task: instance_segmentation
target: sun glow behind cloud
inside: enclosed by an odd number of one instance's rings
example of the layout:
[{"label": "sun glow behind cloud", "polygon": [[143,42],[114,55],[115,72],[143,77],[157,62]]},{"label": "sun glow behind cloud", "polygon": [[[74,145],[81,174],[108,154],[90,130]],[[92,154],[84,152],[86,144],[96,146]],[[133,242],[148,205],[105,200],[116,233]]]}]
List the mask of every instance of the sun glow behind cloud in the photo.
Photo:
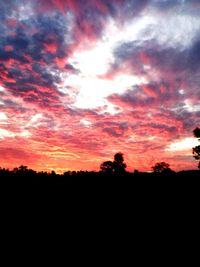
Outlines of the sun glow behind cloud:
[{"label": "sun glow behind cloud", "polygon": [[199,145],[199,143],[197,139],[195,138],[189,138],[189,137],[178,141],[176,141],[170,144],[166,149],[168,151],[172,151],[170,152],[177,151],[182,151],[186,150],[191,152],[191,147],[194,147]]},{"label": "sun glow behind cloud", "polygon": [[78,71],[77,75],[73,73],[66,76],[65,73],[61,74],[62,78],[63,88],[67,87],[78,88],[78,91],[75,102],[72,106],[79,108],[95,108],[101,106],[107,106],[111,114],[115,113],[113,104],[109,103],[105,98],[114,93],[123,94],[129,87],[146,82],[145,78],[123,73],[121,73],[115,77],[109,79],[103,76],[108,72],[110,66],[114,63],[113,52],[118,43],[136,39],[138,33],[146,24],[148,20],[144,19],[144,22],[133,23],[129,25],[125,25],[121,30],[111,19],[100,41],[97,42],[93,48],[89,47],[89,50],[82,48],[80,52],[76,51],[67,61]]},{"label": "sun glow behind cloud", "polygon": [[96,77],[71,77],[66,81],[65,86],[69,86],[77,88],[79,88],[79,91],[76,97],[75,103],[72,105],[78,108],[95,108],[101,106],[108,105],[112,106],[112,104],[107,102],[106,97],[114,93],[122,93],[126,91],[129,87],[140,83],[138,82],[142,82],[136,77],[122,74],[114,79],[113,80],[109,80],[103,79]]}]

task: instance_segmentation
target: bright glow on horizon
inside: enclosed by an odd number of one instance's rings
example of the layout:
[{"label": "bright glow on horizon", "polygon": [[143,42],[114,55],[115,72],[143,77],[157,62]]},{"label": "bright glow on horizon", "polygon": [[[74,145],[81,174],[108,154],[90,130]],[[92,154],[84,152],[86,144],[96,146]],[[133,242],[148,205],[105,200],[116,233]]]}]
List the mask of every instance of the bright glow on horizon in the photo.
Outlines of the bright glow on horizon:
[{"label": "bright glow on horizon", "polygon": [[191,151],[192,147],[194,147],[200,145],[200,144],[196,138],[185,138],[185,139],[174,142],[169,145],[166,149],[166,151],[179,151],[188,150],[190,149]]}]

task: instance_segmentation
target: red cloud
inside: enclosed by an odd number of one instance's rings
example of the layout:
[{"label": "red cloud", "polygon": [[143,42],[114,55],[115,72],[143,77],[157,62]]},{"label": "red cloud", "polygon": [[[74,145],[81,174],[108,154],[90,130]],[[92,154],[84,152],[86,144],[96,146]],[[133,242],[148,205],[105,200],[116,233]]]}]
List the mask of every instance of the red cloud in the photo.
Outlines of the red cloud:
[{"label": "red cloud", "polygon": [[10,45],[6,45],[4,48],[5,51],[8,52],[13,51],[13,47]]},{"label": "red cloud", "polygon": [[10,27],[16,28],[14,27],[16,27],[18,23],[17,19],[13,18],[8,18],[10,19],[6,19],[5,23]]},{"label": "red cloud", "polygon": [[53,43],[45,43],[44,45],[48,53],[49,52],[53,54],[56,52],[58,47],[57,48],[57,44]]},{"label": "red cloud", "polygon": [[57,0],[52,0],[52,1],[57,9],[64,15],[65,15],[66,11],[66,3],[69,1]]},{"label": "red cloud", "polygon": [[151,97],[155,97],[156,99],[157,95],[155,91],[155,88],[151,88],[153,87],[147,85],[143,85],[142,88],[145,93]]}]

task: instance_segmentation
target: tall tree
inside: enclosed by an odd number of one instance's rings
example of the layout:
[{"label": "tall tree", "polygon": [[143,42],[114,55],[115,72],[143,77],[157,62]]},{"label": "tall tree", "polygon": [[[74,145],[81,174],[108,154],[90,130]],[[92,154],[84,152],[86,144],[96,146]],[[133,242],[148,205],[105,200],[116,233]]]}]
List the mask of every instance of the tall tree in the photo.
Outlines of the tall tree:
[{"label": "tall tree", "polygon": [[123,173],[127,170],[125,170],[127,166],[124,162],[123,153],[119,152],[114,155],[113,168],[116,173]]},{"label": "tall tree", "polygon": [[194,129],[193,132],[195,137],[199,139],[200,139],[200,127],[199,129],[198,127]]},{"label": "tall tree", "polygon": [[[192,148],[193,157],[197,160],[199,160],[198,168],[200,169],[200,145],[198,146],[194,146],[196,147]],[[195,137],[198,138],[199,142],[200,140],[200,128],[196,127],[198,128],[195,128],[193,131]]]}]

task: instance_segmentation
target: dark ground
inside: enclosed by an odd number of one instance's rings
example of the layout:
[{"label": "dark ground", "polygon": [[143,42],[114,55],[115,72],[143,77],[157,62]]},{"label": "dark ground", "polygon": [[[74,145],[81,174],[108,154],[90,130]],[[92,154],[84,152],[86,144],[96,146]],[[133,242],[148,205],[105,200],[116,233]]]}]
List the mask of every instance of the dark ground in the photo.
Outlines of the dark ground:
[{"label": "dark ground", "polygon": [[24,184],[22,185],[30,184],[68,184],[84,184],[91,185],[106,184],[104,185],[121,184],[125,185],[138,184],[151,185],[155,184],[164,186],[165,182],[167,184],[176,185],[181,184],[185,182],[190,183],[195,182],[197,178],[200,178],[200,171],[196,170],[176,172],[164,173],[142,173],[144,172],[132,173],[126,172],[122,174],[117,174],[113,173],[109,174],[101,172],[82,172],[84,171],[76,172],[67,172],[62,175],[57,174],[54,172],[50,173],[44,172],[40,172],[38,173],[32,170],[23,170],[11,171],[4,169],[0,169],[0,184]]}]

